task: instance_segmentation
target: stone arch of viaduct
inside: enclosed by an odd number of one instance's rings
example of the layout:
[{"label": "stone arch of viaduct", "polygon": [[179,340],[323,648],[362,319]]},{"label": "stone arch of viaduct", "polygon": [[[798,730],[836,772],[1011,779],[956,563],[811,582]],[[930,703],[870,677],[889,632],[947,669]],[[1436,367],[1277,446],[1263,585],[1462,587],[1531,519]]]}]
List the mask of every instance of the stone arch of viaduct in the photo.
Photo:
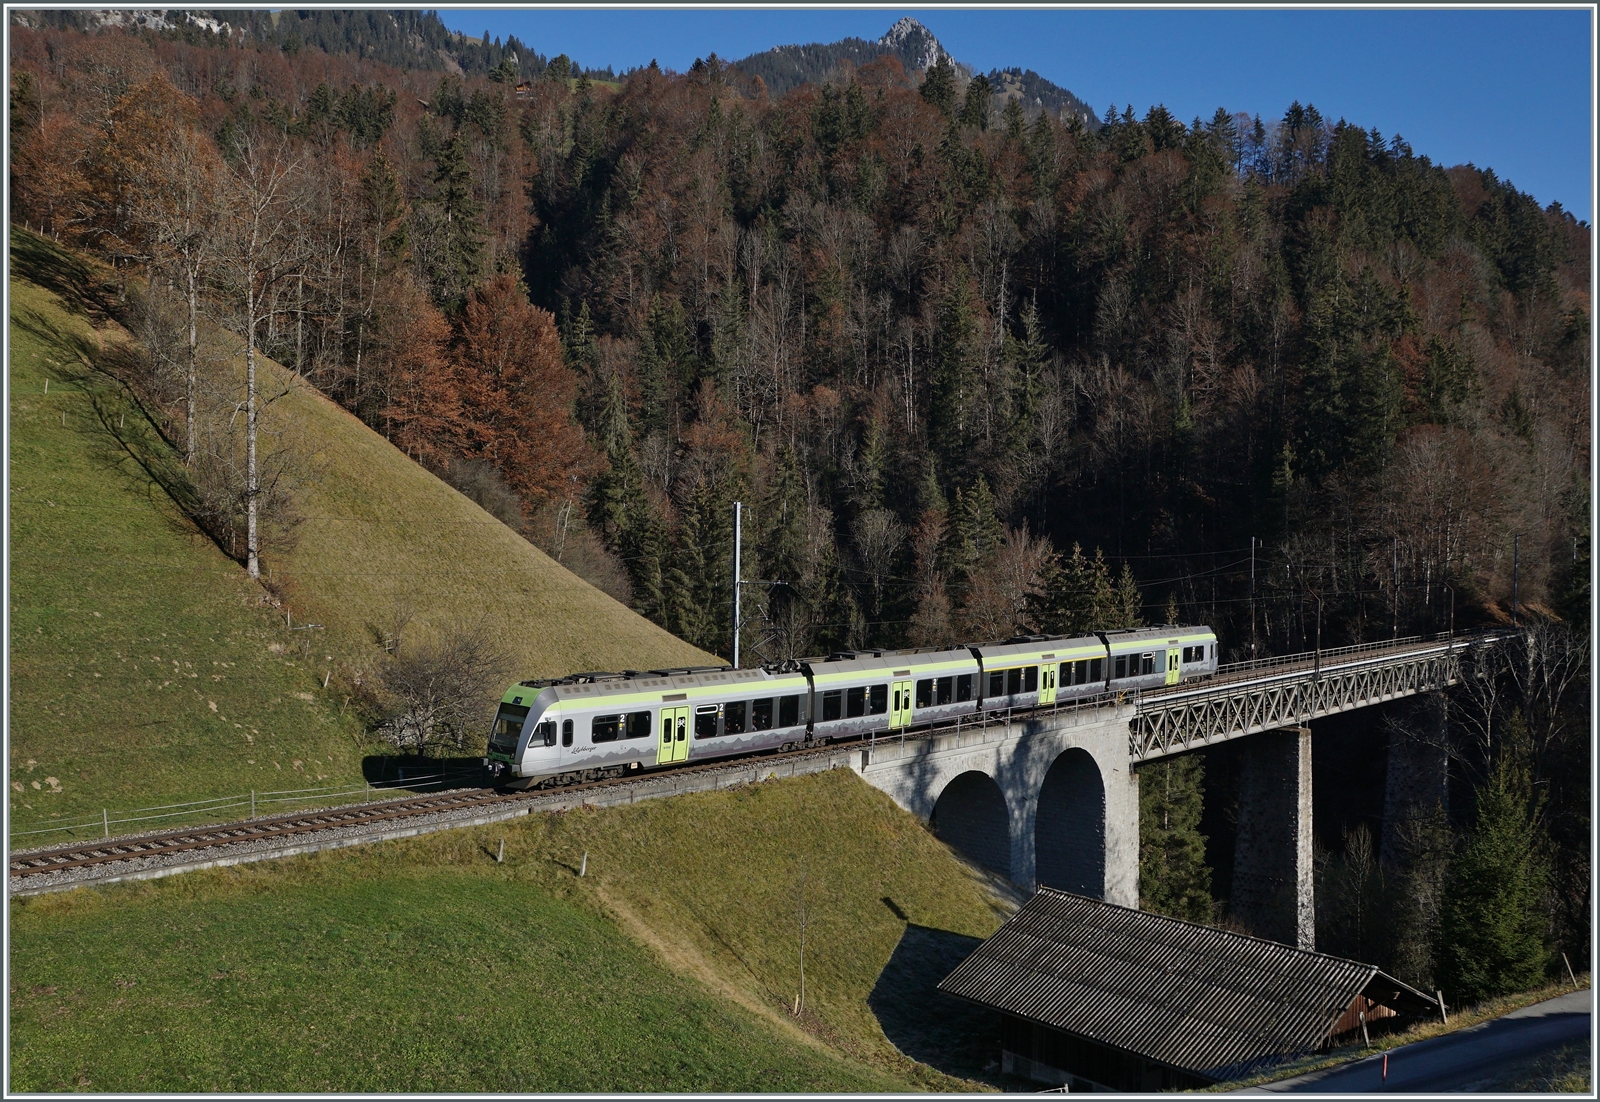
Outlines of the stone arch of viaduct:
[{"label": "stone arch of viaduct", "polygon": [[1128,766],[1128,708],[1107,708],[950,733],[910,742],[882,741],[862,753],[857,768],[863,778],[930,823],[938,836],[975,863],[1028,888],[1046,884],[1128,906],[1138,906],[1138,779]]}]

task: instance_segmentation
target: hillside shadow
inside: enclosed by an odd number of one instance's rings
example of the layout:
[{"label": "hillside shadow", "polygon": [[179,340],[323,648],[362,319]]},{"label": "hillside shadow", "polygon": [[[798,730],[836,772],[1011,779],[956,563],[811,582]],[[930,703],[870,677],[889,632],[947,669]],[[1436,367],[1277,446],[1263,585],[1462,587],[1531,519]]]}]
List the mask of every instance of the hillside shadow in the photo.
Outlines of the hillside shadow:
[{"label": "hillside shadow", "polygon": [[489,786],[492,778],[483,765],[481,757],[421,757],[413,755],[366,755],[362,762],[362,772],[367,783],[396,791],[436,791],[447,789]]},{"label": "hillside shadow", "polygon": [[115,280],[105,278],[105,272],[64,251],[48,239],[12,225],[9,240],[12,275],[29,281],[56,294],[74,311],[84,314],[98,327],[115,318],[119,308],[120,288]]},{"label": "hillside shadow", "polygon": [[995,1012],[938,991],[936,986],[982,942],[977,938],[909,923],[867,1000],[886,1037],[902,1054],[952,1076],[1000,1086],[1000,1016]]}]

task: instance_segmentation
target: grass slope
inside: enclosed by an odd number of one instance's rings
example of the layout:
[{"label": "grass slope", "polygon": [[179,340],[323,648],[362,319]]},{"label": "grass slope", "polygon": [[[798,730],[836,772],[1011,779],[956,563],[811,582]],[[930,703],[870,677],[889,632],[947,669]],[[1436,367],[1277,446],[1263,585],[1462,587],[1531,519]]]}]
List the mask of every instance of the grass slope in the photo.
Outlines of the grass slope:
[{"label": "grass slope", "polygon": [[263,591],[185,521],[107,425],[140,432],[140,414],[107,379],[86,368],[102,338],[75,309],[33,283],[11,282],[10,431],[10,789],[13,831],[47,820],[98,817],[103,807],[122,809],[264,789],[291,789],[360,779],[359,731],[315,700],[319,684],[307,667],[286,656],[282,620],[262,604]]},{"label": "grass slope", "polygon": [[306,384],[269,362],[263,372],[288,390],[267,412],[265,439],[287,441],[299,454],[298,543],[264,562],[298,623],[321,622],[323,632],[290,631],[263,591],[179,513],[162,487],[177,459],[121,387],[92,366],[103,343],[125,337],[106,317],[109,273],[35,235],[12,228],[13,273],[11,292],[10,428],[11,776],[13,831],[145,807],[243,793],[361,782],[361,751],[371,749],[335,688],[322,689],[335,657],[368,672],[381,654],[374,642],[404,606],[414,614],[412,632],[483,622],[494,633],[518,677],[714,661],[577,578]]},{"label": "grass slope", "polygon": [[295,503],[302,518],[293,550],[263,559],[275,579],[288,579],[288,599],[296,618],[326,624],[331,650],[360,665],[377,660],[377,643],[402,608],[413,614],[412,631],[483,623],[513,662],[515,678],[554,676],[580,671],[713,663],[720,660],[687,644],[578,578],[313,388],[272,364],[268,370],[289,392],[271,408],[271,428],[298,453],[304,474]]},{"label": "grass slope", "polygon": [[[11,902],[11,1089],[16,1090],[624,1090],[876,1091],[976,1087],[905,1058],[879,1027],[955,1072],[995,1057],[994,1024],[929,989],[1003,914],[984,884],[916,821],[845,770],[829,774],[613,809],[541,816],[396,843]],[[808,875],[807,1014],[790,1016],[797,975],[798,870]],[[493,860],[504,837],[505,863]]]}]

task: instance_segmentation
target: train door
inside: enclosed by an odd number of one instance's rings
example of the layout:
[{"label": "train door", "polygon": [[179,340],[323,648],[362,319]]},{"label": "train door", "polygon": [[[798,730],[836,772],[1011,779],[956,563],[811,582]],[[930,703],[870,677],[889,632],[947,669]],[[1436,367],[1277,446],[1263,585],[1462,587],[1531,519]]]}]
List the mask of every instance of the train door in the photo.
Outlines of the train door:
[{"label": "train door", "polygon": [[897,729],[909,727],[912,721],[912,681],[906,680],[891,683],[891,700],[890,729]]},{"label": "train door", "polygon": [[1166,669],[1165,684],[1170,685],[1177,684],[1180,679],[1180,656],[1181,652],[1179,648],[1168,648],[1166,652],[1167,660]]},{"label": "train door", "polygon": [[688,734],[690,708],[686,707],[660,709],[660,736],[656,764],[660,765],[686,761],[689,747]]},{"label": "train door", "polygon": [[1056,701],[1057,679],[1057,666],[1053,661],[1042,665],[1039,669],[1039,696],[1038,701],[1040,705],[1052,704]]}]

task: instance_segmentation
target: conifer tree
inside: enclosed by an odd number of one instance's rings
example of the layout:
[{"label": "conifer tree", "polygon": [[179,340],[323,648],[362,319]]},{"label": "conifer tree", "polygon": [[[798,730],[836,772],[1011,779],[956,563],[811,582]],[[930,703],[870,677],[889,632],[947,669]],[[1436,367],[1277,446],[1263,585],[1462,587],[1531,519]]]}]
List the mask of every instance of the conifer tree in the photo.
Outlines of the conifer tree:
[{"label": "conifer tree", "polygon": [[973,127],[980,131],[987,131],[992,101],[992,86],[984,75],[980,74],[973,77],[966,89],[961,116],[962,125]]},{"label": "conifer tree", "polygon": [[1511,719],[1505,748],[1476,797],[1475,823],[1464,849],[1452,863],[1440,915],[1436,953],[1438,980],[1453,1002],[1467,1002],[1536,986],[1544,977],[1548,962],[1543,901],[1547,877],[1536,824],[1537,803],[1525,758],[1526,726],[1519,713]]},{"label": "conifer tree", "polygon": [[947,545],[948,550],[946,559],[952,585],[958,596],[965,594],[971,574],[1001,541],[1004,529],[996,513],[994,499],[985,477],[981,473],[971,487],[957,488],[950,518],[951,529]]},{"label": "conifer tree", "polygon": [[418,252],[425,265],[424,274],[438,304],[448,309],[458,307],[471,286],[481,273],[484,248],[481,226],[481,208],[474,197],[465,141],[458,131],[438,147],[430,193],[420,212],[425,215],[425,225],[419,236],[429,247]]},{"label": "conifer tree", "polygon": [[944,58],[940,58],[935,64],[927,70],[920,92],[923,99],[937,109],[948,119],[954,117],[955,107],[955,70]]},{"label": "conifer tree", "polygon": [[613,372],[608,380],[605,404],[602,410],[598,436],[607,460],[606,469],[596,476],[590,488],[589,503],[590,522],[610,549],[619,550],[631,531],[644,519],[641,515],[650,509],[643,492],[643,480],[634,454],[626,404],[619,374]]},{"label": "conifer tree", "polygon": [[1125,562],[1118,579],[1106,627],[1119,629],[1143,627],[1142,608],[1142,596],[1130,567]]},{"label": "conifer tree", "polygon": [[935,339],[929,431],[943,480],[948,484],[971,467],[978,440],[978,419],[973,406],[979,395],[979,335],[966,267],[959,265],[942,305]]},{"label": "conifer tree", "polygon": [[1202,923],[1212,920],[1211,871],[1205,863],[1205,836],[1200,833],[1203,798],[1204,766],[1199,754],[1185,754],[1143,765],[1139,770],[1140,832],[1140,909]]},{"label": "conifer tree", "polygon": [[1024,115],[1018,97],[1008,97],[1002,110],[1002,116],[1004,121],[1007,138],[1012,141],[1022,143],[1025,139]]},{"label": "conifer tree", "polygon": [[1026,449],[1032,441],[1039,409],[1039,398],[1043,372],[1050,353],[1042,335],[1040,320],[1036,304],[1030,300],[1021,313],[1023,334],[1020,340],[1007,333],[1005,353],[1013,372],[1012,420],[1009,434],[1009,445],[1015,451]]}]

